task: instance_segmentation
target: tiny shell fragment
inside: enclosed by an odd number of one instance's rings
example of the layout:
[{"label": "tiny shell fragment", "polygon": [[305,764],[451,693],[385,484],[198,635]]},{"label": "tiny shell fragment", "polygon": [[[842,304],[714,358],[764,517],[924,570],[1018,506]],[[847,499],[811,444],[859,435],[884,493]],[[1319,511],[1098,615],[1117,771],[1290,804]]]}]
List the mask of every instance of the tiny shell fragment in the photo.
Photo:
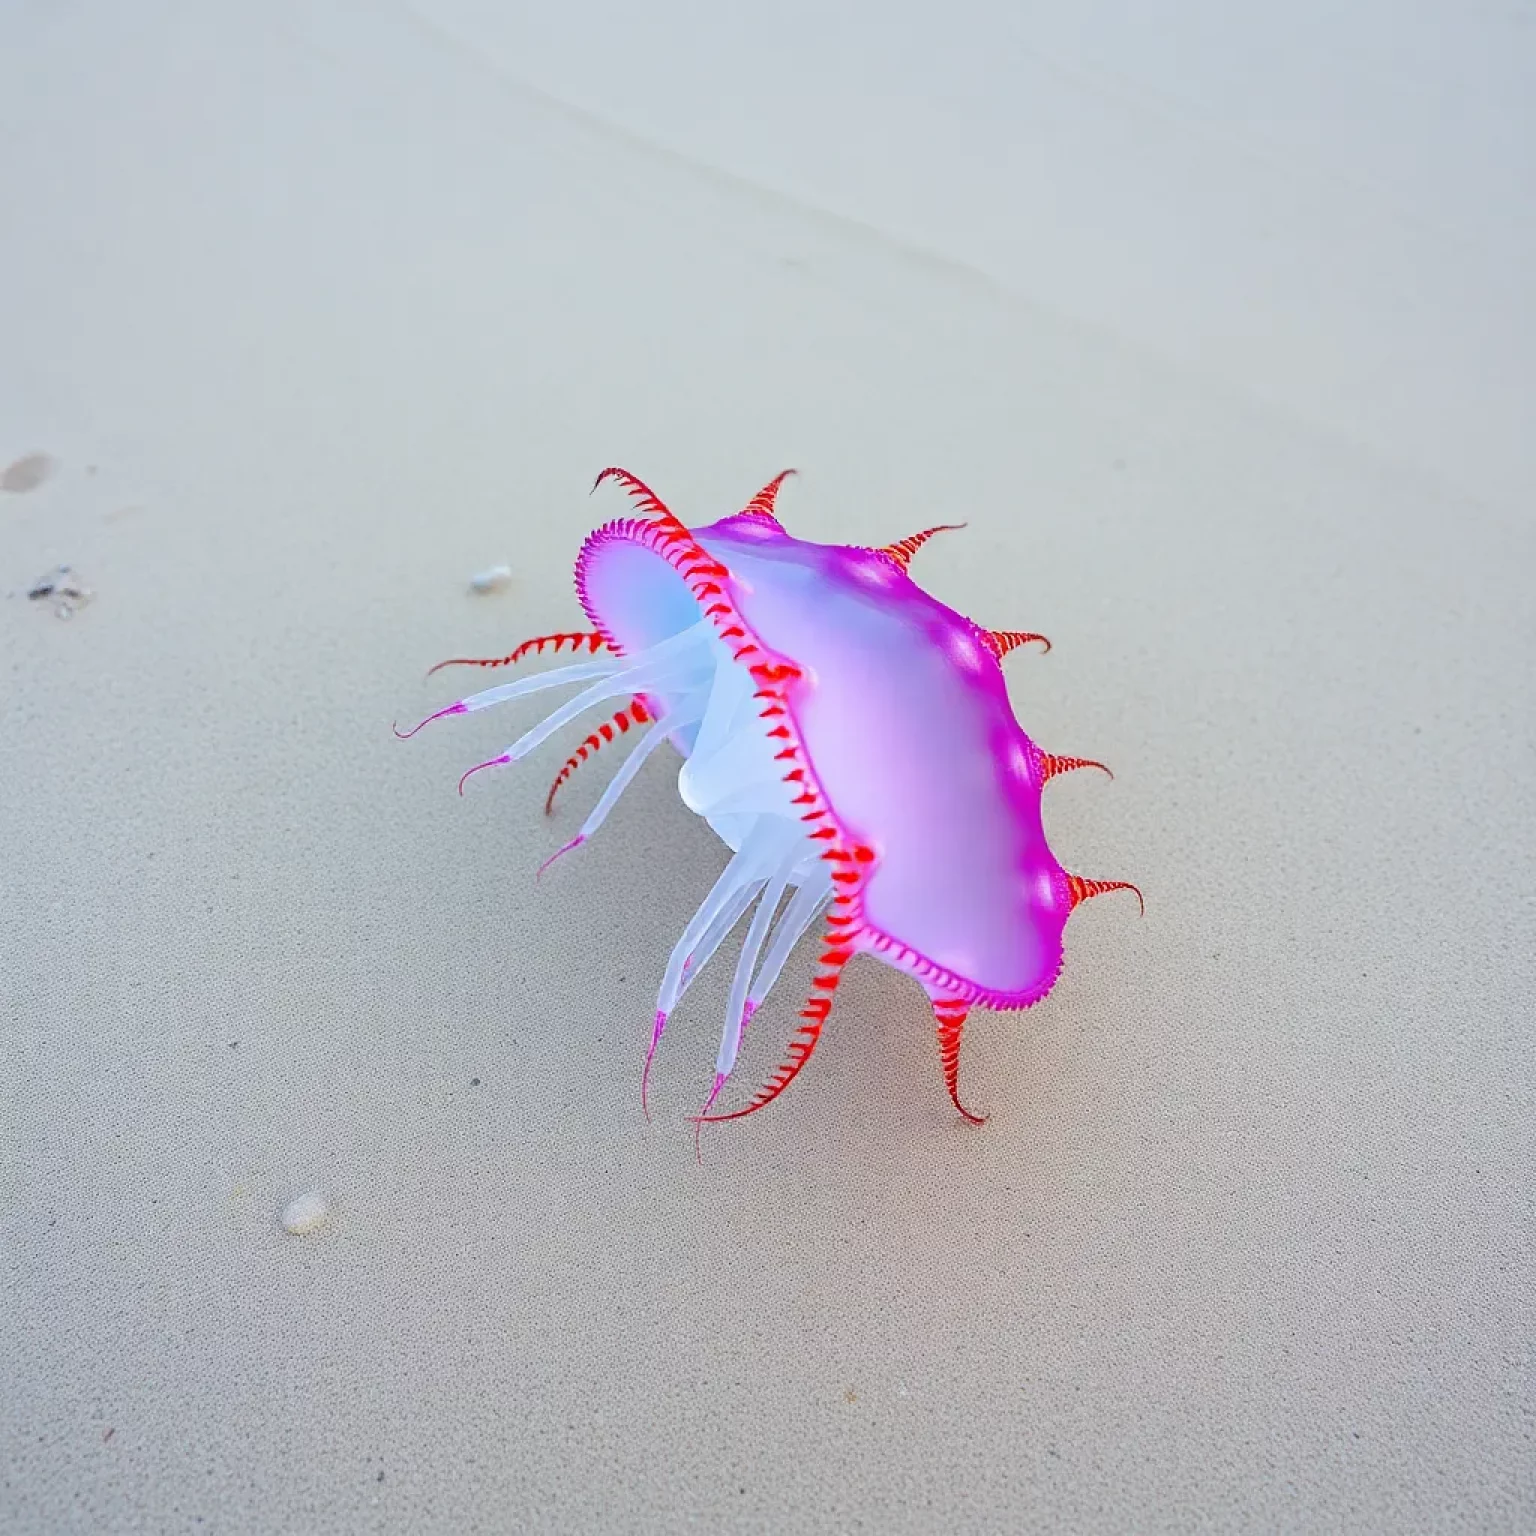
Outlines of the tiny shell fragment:
[{"label": "tiny shell fragment", "polygon": [[53,469],[53,460],[45,453],[35,452],[16,459],[0,473],[0,490],[15,494],[22,494],[35,490],[46,481]]},{"label": "tiny shell fragment", "polygon": [[328,1219],[329,1205],[324,1196],[317,1191],[310,1191],[295,1198],[284,1209],[281,1216],[281,1223],[285,1231],[293,1235],[302,1235],[315,1231]]},{"label": "tiny shell fragment", "polygon": [[473,575],[470,579],[470,588],[476,592],[483,593],[499,590],[509,584],[512,578],[511,568],[504,564],[488,568]]},{"label": "tiny shell fragment", "polygon": [[56,617],[65,620],[71,619],[78,608],[91,601],[95,593],[82,582],[70,566],[60,565],[37,579],[27,593],[29,599],[35,601],[53,598],[53,611]]}]

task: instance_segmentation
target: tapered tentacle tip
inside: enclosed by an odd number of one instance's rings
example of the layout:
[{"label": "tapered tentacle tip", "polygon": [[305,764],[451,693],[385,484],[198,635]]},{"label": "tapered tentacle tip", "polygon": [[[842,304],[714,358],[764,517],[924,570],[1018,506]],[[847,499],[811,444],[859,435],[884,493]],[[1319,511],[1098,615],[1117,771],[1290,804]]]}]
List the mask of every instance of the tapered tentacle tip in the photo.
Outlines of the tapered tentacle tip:
[{"label": "tapered tentacle tip", "polygon": [[702,1165],[701,1146],[701,1135],[703,1125],[710,1122],[710,1112],[727,1079],[727,1074],[716,1071],[710,1093],[700,1111],[693,1117],[696,1160]]},{"label": "tapered tentacle tip", "polygon": [[780,472],[757,493],[751,499],[743,510],[743,515],[765,518],[778,525],[775,503],[778,492],[787,479],[798,474],[797,470],[789,468]]},{"label": "tapered tentacle tip", "polygon": [[655,1018],[652,1037],[647,1052],[642,1072],[641,1087],[641,1098],[642,1112],[647,1123],[652,1119],[648,1104],[648,1081],[656,1051],[667,1021],[667,1013],[658,1009]]},{"label": "tapered tentacle tip", "polygon": [[466,712],[467,707],[464,701],[459,701],[428,716],[405,732],[400,731],[397,723],[392,723],[392,729],[397,739],[406,740],[412,737],[427,725],[438,719]]},{"label": "tapered tentacle tip", "polygon": [[1066,880],[1070,904],[1073,910],[1083,902],[1113,891],[1128,890],[1137,896],[1141,916],[1145,916],[1145,903],[1139,888],[1131,882],[1095,880],[1068,874]]},{"label": "tapered tentacle tip", "polygon": [[882,547],[879,552],[888,556],[904,571],[908,570],[913,556],[924,544],[940,531],[958,531],[966,527],[965,523],[948,525],[936,525],[892,544]]},{"label": "tapered tentacle tip", "polygon": [[601,471],[594,481],[593,491],[607,480],[616,480],[624,487],[636,505],[643,510],[667,518],[671,517],[670,511],[648,486],[631,472],[616,466],[609,466]]},{"label": "tapered tentacle tip", "polygon": [[1000,661],[1014,650],[1032,643],[1039,643],[1042,655],[1052,650],[1052,642],[1045,635],[1033,632],[993,630],[982,630],[983,638],[995,655]]},{"label": "tapered tentacle tip", "polygon": [[694,1119],[696,1123],[702,1123],[709,1115],[715,1102],[728,1078],[728,1074],[716,1070],[711,1089],[704,1104]]},{"label": "tapered tentacle tip", "polygon": [[544,872],[565,854],[582,845],[587,839],[579,833],[571,839],[542,862],[536,872],[536,879],[541,879]]},{"label": "tapered tentacle tip", "polygon": [[1102,772],[1112,781],[1115,775],[1106,765],[1099,761],[1040,752],[1037,757],[1043,782],[1076,769],[1091,768]]},{"label": "tapered tentacle tip", "polygon": [[465,772],[461,777],[458,784],[458,792],[461,797],[464,793],[464,785],[471,776],[483,770],[508,764],[513,760],[510,755],[504,754],[500,756],[475,765]]},{"label": "tapered tentacle tip", "polygon": [[961,1100],[959,1092],[959,1061],[962,1037],[969,1009],[961,1000],[941,996],[932,998],[943,1077],[947,1093],[955,1109],[966,1123],[976,1126],[985,1124],[988,1117],[968,1110]]}]

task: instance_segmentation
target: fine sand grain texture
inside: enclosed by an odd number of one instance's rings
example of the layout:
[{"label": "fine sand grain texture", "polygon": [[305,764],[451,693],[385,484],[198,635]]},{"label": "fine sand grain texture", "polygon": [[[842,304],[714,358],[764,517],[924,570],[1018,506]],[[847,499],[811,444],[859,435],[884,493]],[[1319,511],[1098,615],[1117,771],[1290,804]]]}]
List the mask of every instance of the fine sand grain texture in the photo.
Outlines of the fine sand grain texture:
[{"label": "fine sand grain texture", "polygon": [[[981,273],[697,166],[560,105],[407,10],[360,3],[81,4],[15,8],[0,116],[0,465],[46,453],[52,474],[0,507],[0,1115],[0,1528],[8,1531],[1513,1531],[1533,1528],[1532,1025],[1536,978],[1536,534],[1514,449],[1492,475],[1324,422],[1019,295]],[[728,973],[704,977],[667,1033],[642,1121],[638,1071],[664,957],[725,858],[658,755],[593,843],[533,882],[614,766],[589,763],[546,821],[543,795],[568,746],[452,790],[535,717],[533,705],[440,724],[403,744],[389,730],[456,697],[426,666],[579,622],[569,570],[583,534],[622,504],[585,488],[607,463],[631,466],[692,523],[723,516],[789,463],[781,515],[803,537],[866,544],[965,519],[916,559],[925,586],[984,623],[1052,636],[1007,663],[1020,720],[1045,748],[1111,764],[1049,786],[1047,830],[1069,868],[1142,886],[1075,915],[1062,983],[1030,1013],[974,1018],[961,1071],[984,1130],[956,1121],[917,987],[867,960],[851,966],[815,1062],[768,1112],[692,1141]],[[813,956],[803,952],[753,1028],[733,1091],[743,1096],[778,1061]],[[24,594],[38,573],[67,563],[95,593],[67,624]],[[325,1222],[294,1237],[280,1215],[304,1191],[324,1192]],[[506,561],[511,582],[476,594],[470,576]]]}]

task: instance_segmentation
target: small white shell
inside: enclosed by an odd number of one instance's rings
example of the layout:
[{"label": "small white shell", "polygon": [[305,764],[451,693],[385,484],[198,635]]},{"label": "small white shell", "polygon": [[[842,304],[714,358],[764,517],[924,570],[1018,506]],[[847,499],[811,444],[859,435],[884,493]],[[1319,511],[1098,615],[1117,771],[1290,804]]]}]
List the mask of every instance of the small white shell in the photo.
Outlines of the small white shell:
[{"label": "small white shell", "polygon": [[329,1213],[329,1203],[319,1191],[311,1191],[294,1198],[284,1209],[281,1216],[281,1223],[285,1231],[294,1235],[303,1235],[316,1230],[327,1220]]},{"label": "small white shell", "polygon": [[470,579],[470,588],[476,592],[483,593],[498,590],[509,584],[513,574],[510,566],[504,564],[490,567],[473,575]]}]

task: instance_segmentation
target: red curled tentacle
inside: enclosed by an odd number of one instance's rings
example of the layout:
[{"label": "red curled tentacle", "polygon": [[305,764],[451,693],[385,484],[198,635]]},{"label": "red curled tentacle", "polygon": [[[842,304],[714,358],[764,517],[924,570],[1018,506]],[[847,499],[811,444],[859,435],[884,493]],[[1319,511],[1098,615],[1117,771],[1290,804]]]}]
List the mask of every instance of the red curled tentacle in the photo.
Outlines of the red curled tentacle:
[{"label": "red curled tentacle", "polygon": [[552,647],[555,654],[566,648],[585,649],[593,655],[606,645],[603,635],[595,631],[583,632],[564,632],[533,637],[521,643],[510,653],[502,657],[482,658],[451,658],[438,663],[429,670],[428,677],[444,668],[454,666],[475,666],[485,668],[513,665],[529,654],[542,654],[546,647]]},{"label": "red curled tentacle", "polygon": [[657,1011],[653,1026],[653,1033],[648,1048],[642,1072],[641,1085],[641,1095],[642,1113],[648,1123],[651,1118],[648,1103],[648,1081],[654,1058],[668,1018],[665,1012]]},{"label": "red curled tentacle", "polygon": [[581,764],[590,756],[618,735],[626,734],[633,725],[646,723],[652,718],[643,701],[638,697],[615,713],[610,721],[605,723],[589,734],[567,760],[551,785],[546,799],[545,814],[551,815],[556,794]]},{"label": "red curled tentacle", "polygon": [[[840,924],[835,924],[830,917],[824,942],[827,946],[819,961],[820,968],[812,983],[812,993],[800,1013],[801,1022],[788,1048],[786,1059],[748,1105],[739,1110],[721,1114],[704,1113],[696,1118],[699,1123],[719,1123],[746,1117],[765,1107],[780,1095],[798,1075],[816,1049],[844,968],[855,951],[848,945]],[[840,898],[834,904],[834,909],[846,898]]]},{"label": "red curled tentacle", "polygon": [[944,1082],[954,1107],[968,1123],[979,1126],[986,1122],[987,1117],[970,1111],[961,1102],[958,1091],[959,1055],[963,1030],[969,1011],[969,1005],[960,999],[938,998],[932,1002]]},{"label": "red curled tentacle", "polygon": [[644,482],[627,470],[614,466],[603,469],[597,476],[592,487],[593,492],[606,481],[614,480],[621,484],[638,507],[642,510],[676,522],[675,516],[660,498]]},{"label": "red curled tentacle", "polygon": [[775,509],[776,497],[785,480],[799,472],[791,468],[783,470],[754,495],[739,515],[762,517],[781,527]]}]

